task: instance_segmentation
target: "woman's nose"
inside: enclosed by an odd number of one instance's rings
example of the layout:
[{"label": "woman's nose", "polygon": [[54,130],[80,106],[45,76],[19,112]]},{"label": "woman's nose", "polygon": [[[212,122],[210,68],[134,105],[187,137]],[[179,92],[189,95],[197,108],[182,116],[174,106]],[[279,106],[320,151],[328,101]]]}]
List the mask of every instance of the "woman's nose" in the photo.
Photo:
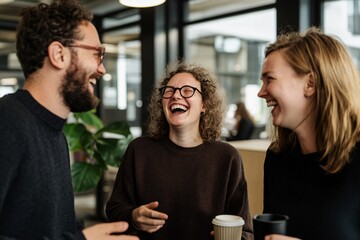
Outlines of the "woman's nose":
[{"label": "woman's nose", "polygon": [[259,98],[264,98],[266,95],[267,94],[266,89],[263,84],[257,95]]}]

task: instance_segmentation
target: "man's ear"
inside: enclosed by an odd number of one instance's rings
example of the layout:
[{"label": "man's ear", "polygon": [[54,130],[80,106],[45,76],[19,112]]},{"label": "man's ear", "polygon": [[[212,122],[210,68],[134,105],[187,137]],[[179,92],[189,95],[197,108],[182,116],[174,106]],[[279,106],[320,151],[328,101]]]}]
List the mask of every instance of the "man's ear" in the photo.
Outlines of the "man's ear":
[{"label": "man's ear", "polygon": [[316,86],[314,77],[313,73],[308,73],[310,74],[307,74],[305,78],[306,78],[305,89],[304,88],[304,93],[306,97],[309,97],[313,96],[316,92]]},{"label": "man's ear", "polygon": [[48,47],[48,58],[50,63],[54,68],[61,69],[65,67],[66,66],[65,63],[66,63],[65,58],[66,60],[65,55],[70,53],[67,53],[65,48],[60,42],[54,41]]}]

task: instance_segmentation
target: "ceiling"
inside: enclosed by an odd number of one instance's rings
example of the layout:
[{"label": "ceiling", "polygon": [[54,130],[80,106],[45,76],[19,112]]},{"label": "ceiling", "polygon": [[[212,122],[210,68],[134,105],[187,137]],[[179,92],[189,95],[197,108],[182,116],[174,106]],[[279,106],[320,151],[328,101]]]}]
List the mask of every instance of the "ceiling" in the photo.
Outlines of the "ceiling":
[{"label": "ceiling", "polygon": [[[207,0],[181,0],[181,1],[189,1],[190,12],[195,16],[199,13],[203,17],[210,13],[211,15],[215,11],[218,13],[225,11],[248,8],[275,2],[275,0]],[[41,2],[49,4],[53,0],[0,0],[0,23],[5,21],[13,21],[17,22],[19,18],[19,13],[21,9],[26,7],[33,6]],[[81,0],[81,3],[86,7],[90,9],[95,15],[99,15],[101,16],[111,12],[114,12],[118,10],[125,9],[126,7],[120,4],[118,0]],[[2,28],[0,24],[0,29]],[[176,1],[180,1],[180,0],[175,0]]]},{"label": "ceiling", "polygon": [[[16,35],[15,31],[16,25],[19,19],[19,14],[22,8],[33,6],[41,2],[49,4],[54,0],[0,0],[0,56],[8,56],[8,62],[9,71],[2,69],[0,72],[0,79],[9,75],[14,76],[18,73],[20,78],[21,73],[19,64],[15,55],[15,39]],[[245,9],[250,7],[254,7],[275,2],[275,0],[193,0],[172,0],[175,1],[189,1],[190,15],[190,21],[230,11]],[[118,0],[80,0],[83,5],[91,10],[94,15],[103,16],[126,8],[128,8],[120,4]],[[105,34],[103,39],[104,43],[108,43],[112,44],[117,43],[121,40],[130,39],[139,34],[140,29],[124,29],[117,31],[112,31]],[[215,27],[217,32],[227,29],[215,24],[211,24],[205,28],[212,33],[211,29]],[[15,69],[15,73],[12,69]]]},{"label": "ceiling", "polygon": [[[4,44],[7,45],[6,43],[13,43],[15,40],[15,36],[16,34],[14,30],[19,19],[19,14],[22,8],[33,6],[41,2],[46,3],[50,3],[53,1],[51,0],[0,0],[0,54]],[[124,9],[126,6],[121,5],[118,0],[81,0],[81,3],[92,11],[94,15],[102,15],[119,10]]]},{"label": "ceiling", "polygon": [[[16,34],[14,30],[19,19],[19,14],[22,8],[33,6],[41,2],[49,4],[54,0],[0,0],[0,54],[3,54],[7,52],[14,52],[14,45]],[[183,1],[189,1],[190,15],[190,20],[195,20],[199,18],[214,15],[214,11],[218,14],[236,9],[244,9],[274,2],[276,0],[199,0],[180,0]],[[92,11],[94,15],[103,16],[126,8],[128,8],[120,4],[118,0],[81,0],[81,3]],[[132,38],[139,33],[139,29],[134,29],[130,32],[126,32],[122,31],[118,32],[114,31],[106,35],[106,39],[102,39],[110,43],[116,43],[122,40],[127,40]]]},{"label": "ceiling", "polygon": [[[222,11],[222,9],[229,8],[235,9],[239,8],[247,8],[265,4],[275,2],[275,0],[180,0],[183,1],[189,1],[190,5],[191,11],[205,13],[205,14],[211,9],[216,9],[216,11]],[[17,21],[18,19],[19,13],[22,8],[35,5],[41,2],[50,4],[53,0],[0,0],[0,21],[3,20]],[[93,13],[97,15],[103,15],[107,13],[126,8],[120,4],[118,0],[80,0],[82,4],[92,10]]]},{"label": "ceiling", "polygon": [[[50,3],[53,1],[49,0],[0,0],[0,20],[18,21],[19,17],[19,13],[22,8],[26,7],[33,6],[41,2],[46,3]],[[118,0],[81,0],[81,3],[86,7],[92,10],[95,15],[102,15],[119,9],[119,10],[124,8],[124,6],[120,4]],[[5,1],[7,3],[1,3]]]}]

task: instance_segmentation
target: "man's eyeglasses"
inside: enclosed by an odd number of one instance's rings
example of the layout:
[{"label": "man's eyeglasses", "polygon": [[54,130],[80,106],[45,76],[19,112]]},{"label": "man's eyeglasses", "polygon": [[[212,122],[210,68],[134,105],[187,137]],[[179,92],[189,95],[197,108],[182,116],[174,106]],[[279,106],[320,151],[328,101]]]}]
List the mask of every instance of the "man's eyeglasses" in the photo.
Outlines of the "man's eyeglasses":
[{"label": "man's eyeglasses", "polygon": [[74,47],[86,49],[93,50],[97,51],[97,56],[99,60],[98,63],[99,67],[103,62],[105,52],[105,48],[104,47],[88,46],[90,45],[80,44],[70,44],[66,46],[69,47]]},{"label": "man's eyeglasses", "polygon": [[176,90],[179,90],[180,94],[183,98],[188,98],[192,97],[195,93],[197,90],[202,96],[202,92],[196,88],[188,85],[185,85],[180,88],[175,88],[170,86],[166,86],[159,89],[160,92],[162,96],[162,98],[167,99],[171,98],[175,94]]}]

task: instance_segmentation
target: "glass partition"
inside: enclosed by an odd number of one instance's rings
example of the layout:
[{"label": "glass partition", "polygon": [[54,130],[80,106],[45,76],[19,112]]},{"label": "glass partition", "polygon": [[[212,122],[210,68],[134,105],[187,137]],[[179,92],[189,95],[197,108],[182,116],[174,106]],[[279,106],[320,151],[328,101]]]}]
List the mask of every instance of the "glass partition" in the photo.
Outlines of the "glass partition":
[{"label": "glass partition", "polygon": [[19,62],[16,55],[15,44],[16,43],[0,42],[0,97],[1,97],[7,94],[15,92],[17,89],[22,87],[24,82],[24,78],[22,70]]},{"label": "glass partition", "polygon": [[140,127],[140,110],[142,106],[141,85],[141,43],[139,39],[140,30],[139,26],[135,26],[128,28],[108,32],[103,35],[103,40],[105,44],[106,48],[105,65],[107,70],[107,74],[103,78],[101,93],[102,99],[102,117],[106,123],[119,120],[125,120],[130,124],[132,132],[135,136],[141,135]]},{"label": "glass partition", "polygon": [[356,0],[342,0],[340,1],[325,1],[323,5],[323,28],[325,33],[332,34],[337,36],[348,46],[353,58],[357,65],[360,70],[360,1]]},{"label": "glass partition", "polygon": [[275,3],[277,1],[275,0],[229,0],[189,0],[189,10],[188,21],[192,21],[209,17],[231,13],[236,11],[240,11],[257,7]]},{"label": "glass partition", "polygon": [[[268,109],[265,105],[264,101],[258,98],[257,95],[261,85],[260,81],[261,67],[264,55],[264,49],[267,44],[275,40],[276,36],[276,12],[274,8],[226,18],[196,24],[192,24],[186,27],[185,32],[187,37],[186,42],[186,59],[192,62],[197,63],[211,70],[218,78],[221,88],[224,92],[228,106],[228,111],[224,135],[226,135],[228,130],[232,128],[234,111],[234,105],[239,101],[244,102],[246,106],[259,128],[263,128],[268,122]],[[261,21],[258,19],[266,19]]]}]

